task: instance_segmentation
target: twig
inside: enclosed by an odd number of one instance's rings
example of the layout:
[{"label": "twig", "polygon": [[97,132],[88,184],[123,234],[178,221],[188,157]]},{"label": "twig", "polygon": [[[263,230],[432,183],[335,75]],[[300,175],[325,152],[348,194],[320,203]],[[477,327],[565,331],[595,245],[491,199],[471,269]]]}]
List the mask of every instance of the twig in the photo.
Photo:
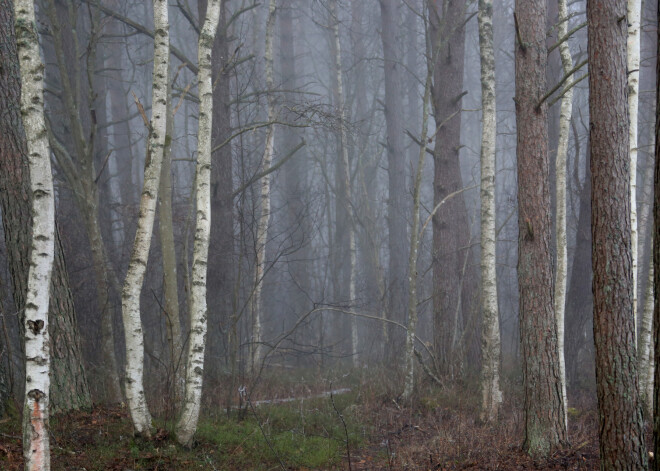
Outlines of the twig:
[{"label": "twig", "polygon": [[422,367],[422,368],[426,374],[440,386],[444,388],[444,383],[432,372],[428,366],[423,360],[423,359],[420,353],[417,349],[414,349],[414,354],[417,359]]},{"label": "twig", "polygon": [[556,85],[543,96],[539,102],[536,107],[537,109],[553,94],[560,88],[562,84],[568,80],[574,73],[588,63],[588,59],[585,60],[578,64],[572,69],[567,73],[564,76]]},{"label": "twig", "polygon": [[131,91],[139,113],[143,120],[145,127],[150,131],[151,131],[151,127],[150,123],[143,106],[140,101],[135,92]]},{"label": "twig", "polygon": [[295,147],[285,156],[279,160],[277,164],[273,165],[267,169],[254,176],[239,188],[232,193],[232,198],[234,198],[240,194],[246,189],[254,183],[273,172],[279,169],[279,168],[296,154],[296,152],[306,145],[306,142],[303,140]]},{"label": "twig", "polygon": [[589,73],[585,73],[584,75],[572,82],[563,89],[561,93],[548,103],[548,107],[550,108],[566,94],[566,92],[575,86],[580,82],[586,78],[588,77]]},{"label": "twig", "polygon": [[523,50],[524,51],[526,50],[526,46],[521,37],[518,21],[516,12],[514,12],[513,15],[516,34],[516,36],[518,40],[519,45]]},{"label": "twig", "polygon": [[[344,429],[345,435],[345,443],[347,451],[347,457],[348,461],[349,471],[352,471],[351,457],[350,452],[350,447],[347,426],[342,414],[338,410],[334,400],[334,396],[331,391],[330,397],[333,408],[336,413],[341,421]],[[332,384],[331,387],[332,390]]]},{"label": "twig", "polygon": [[100,170],[99,171],[96,178],[95,177],[94,183],[98,183],[99,180],[104,170],[113,151],[114,150],[110,150],[106,156]]},{"label": "twig", "polygon": [[260,418],[256,412],[255,408],[253,406],[249,396],[246,396],[246,401],[255,417],[258,426],[268,446],[273,453],[276,457],[279,463],[282,470],[286,471],[287,468],[277,452],[276,452],[262,427]]},{"label": "twig", "polygon": [[565,35],[558,39],[558,41],[549,48],[548,49],[548,54],[549,54],[560,45],[565,41],[569,39],[572,34],[573,34],[588,24],[587,23],[586,21],[578,25],[566,33]]}]

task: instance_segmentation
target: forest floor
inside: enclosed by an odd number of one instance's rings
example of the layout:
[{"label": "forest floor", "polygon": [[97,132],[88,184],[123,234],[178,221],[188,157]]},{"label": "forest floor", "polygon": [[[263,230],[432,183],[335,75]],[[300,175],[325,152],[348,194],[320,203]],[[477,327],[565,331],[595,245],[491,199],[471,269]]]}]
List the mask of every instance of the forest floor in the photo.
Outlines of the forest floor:
[{"label": "forest floor", "polygon": [[[324,388],[322,384],[280,390],[277,396],[283,398],[291,394],[308,399],[255,404],[266,398],[265,391],[274,392],[268,383],[246,408],[228,415],[219,407],[201,417],[195,445],[190,451],[177,445],[172,434],[173,421],[155,420],[156,432],[151,440],[134,438],[126,407],[97,406],[90,410],[51,417],[52,469],[72,471],[111,470],[115,471],[220,470],[505,470],[539,469],[560,470],[598,470],[597,414],[594,401],[585,393],[576,406],[569,409],[570,444],[547,460],[535,461],[522,452],[522,401],[509,393],[500,419],[496,425],[481,424],[478,419],[478,400],[474,385],[463,384],[460,389],[438,388],[430,385],[422,386],[414,406],[404,407],[394,394],[364,378],[349,380],[340,386],[351,390],[328,395],[319,392],[340,388]],[[23,467],[19,413],[14,414],[0,422],[0,470],[17,471]],[[208,399],[204,410],[212,410],[213,402]]]}]

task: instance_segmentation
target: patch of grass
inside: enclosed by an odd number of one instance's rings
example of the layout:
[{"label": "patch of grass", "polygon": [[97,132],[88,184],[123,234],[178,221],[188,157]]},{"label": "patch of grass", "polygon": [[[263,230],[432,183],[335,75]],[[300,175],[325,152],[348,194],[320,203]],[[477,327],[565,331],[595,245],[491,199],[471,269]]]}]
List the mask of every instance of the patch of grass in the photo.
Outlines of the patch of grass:
[{"label": "patch of grass", "polygon": [[317,468],[336,465],[341,462],[346,452],[346,433],[350,448],[355,449],[364,442],[364,429],[350,412],[355,396],[350,394],[334,397],[336,409],[343,415],[346,425],[346,431],[329,398],[324,398],[273,405],[262,406],[255,409],[256,415],[250,410],[246,419],[238,422],[235,418],[226,418],[202,421],[198,428],[197,437],[200,443],[212,444],[218,447],[218,452],[215,456],[217,464],[229,467],[242,467],[252,469],[264,469],[279,465],[280,461],[287,466]]}]

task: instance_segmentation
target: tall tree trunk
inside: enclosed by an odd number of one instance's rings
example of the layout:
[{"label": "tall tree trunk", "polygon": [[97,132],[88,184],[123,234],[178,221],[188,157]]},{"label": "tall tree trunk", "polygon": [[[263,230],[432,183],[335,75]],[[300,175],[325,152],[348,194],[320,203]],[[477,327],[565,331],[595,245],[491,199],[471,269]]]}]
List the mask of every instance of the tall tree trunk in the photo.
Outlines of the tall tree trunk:
[{"label": "tall tree trunk", "polygon": [[[567,163],[568,147],[572,114],[573,88],[568,88],[562,96],[559,123],[559,138],[555,164],[556,178],[556,245],[555,314],[556,318],[561,388],[566,424],[568,418],[567,413],[566,374],[564,345],[565,323],[565,313],[567,278],[567,236],[566,217]],[[569,22],[567,0],[559,0],[558,31],[557,37],[563,38],[567,35]],[[566,76],[570,75],[573,68],[573,62],[568,41],[562,41],[559,46],[563,71]]]},{"label": "tall tree trunk", "polygon": [[[230,323],[234,315],[232,299],[235,282],[234,245],[233,180],[232,145],[227,140],[232,133],[231,125],[230,88],[230,53],[229,48],[231,37],[227,22],[227,1],[222,1],[220,18],[212,49],[213,106],[211,189],[211,230],[208,260],[209,265],[208,284],[214,288],[206,294],[209,306],[208,339],[206,351],[208,379],[215,382],[219,381],[221,358],[224,354],[222,341],[223,337],[221,326]],[[199,0],[198,7],[200,22],[205,18],[207,7],[207,0]]]},{"label": "tall tree trunk", "polygon": [[[653,328],[653,337],[656,341],[654,346],[653,353],[655,367],[653,378],[653,450],[655,458],[652,462],[652,470],[660,471],[660,340],[660,285],[660,80],[656,79],[660,76],[660,28],[658,28],[656,39],[656,70],[655,133],[655,152],[653,206],[653,230],[652,234],[653,246],[653,289],[656,294],[654,301]],[[660,24],[660,7],[657,11],[656,21]]]},{"label": "tall tree trunk", "polygon": [[[256,252],[254,290],[252,296],[252,337],[250,347],[249,369],[253,373],[258,370],[257,364],[261,362],[263,355],[262,337],[263,309],[262,291],[265,273],[266,249],[271,211],[271,194],[270,175],[265,175],[260,181],[260,214],[258,219],[255,246]],[[275,20],[276,0],[270,0],[266,27],[265,50],[265,67],[268,110],[268,120],[272,123],[276,119],[273,72],[273,33]],[[274,153],[275,133],[275,125],[271,123],[268,127],[262,162],[261,172],[265,172],[270,168]]]},{"label": "tall tree trunk", "polygon": [[[314,298],[311,270],[312,250],[310,239],[313,232],[308,204],[310,191],[308,184],[309,167],[307,155],[300,155],[283,167],[283,172],[285,199],[287,203],[284,228],[290,232],[293,253],[287,256],[288,271],[292,279],[290,286],[290,303],[295,316],[300,316],[309,311],[311,304],[309,300]],[[300,101],[296,92],[299,86],[299,68],[296,57],[294,14],[300,5],[296,0],[283,0],[278,10],[280,41],[281,86],[284,90],[283,97],[289,107],[295,107]],[[287,153],[296,147],[302,136],[295,128],[285,127],[282,131],[283,152]],[[289,112],[285,109],[280,111],[282,118],[291,123],[295,123],[296,117],[295,112]],[[312,336],[313,332],[309,331],[305,335]]]},{"label": "tall tree trunk", "polygon": [[24,321],[26,370],[25,401],[23,423],[23,447],[26,470],[50,470],[49,431],[50,365],[48,317],[49,291],[54,255],[55,228],[53,183],[50,162],[50,151],[44,113],[43,86],[43,72],[33,0],[16,0],[14,4],[16,41],[21,73],[21,110],[27,143],[32,207],[32,235],[30,251],[30,263],[25,304]]},{"label": "tall tree trunk", "polygon": [[552,232],[550,205],[547,104],[539,101],[546,91],[546,62],[547,58],[545,40],[546,0],[517,0],[515,5],[517,43],[515,52],[518,198],[518,267],[520,332],[522,348],[525,428],[523,447],[531,456],[547,456],[566,440],[565,406],[559,392],[561,388],[556,319],[554,313],[552,259],[550,251]]},{"label": "tall tree trunk", "polygon": [[[404,129],[403,122],[404,116],[403,107],[401,51],[397,50],[397,46],[400,42],[397,22],[400,17],[401,2],[396,0],[380,0],[381,24],[381,35],[384,63],[386,135],[387,139],[388,185],[389,196],[387,202],[388,246],[389,251],[388,312],[392,320],[403,324],[406,320],[407,298],[406,282],[408,278],[406,264],[408,229],[406,195],[406,156],[403,143]],[[391,360],[397,356],[402,340],[398,330],[391,328],[387,338],[395,342],[388,350]]]},{"label": "tall tree trunk", "polygon": [[[29,266],[29,247],[31,235],[31,199],[28,163],[28,153],[19,110],[20,95],[19,70],[13,23],[13,7],[9,0],[0,0],[0,62],[5,65],[0,69],[0,95],[6,111],[0,115],[0,202],[2,206],[3,224],[13,287],[13,299],[18,312],[22,312],[25,304]],[[76,324],[75,310],[58,231],[55,230],[55,258],[50,290],[49,313],[49,323],[51,366],[51,395],[50,406],[51,412],[65,411],[91,406],[91,399],[82,360],[80,340]]]},{"label": "tall tree trunk", "polygon": [[159,184],[158,199],[159,235],[162,253],[164,312],[166,323],[167,340],[169,351],[169,377],[171,381],[172,404],[174,408],[183,397],[184,383],[182,360],[183,340],[179,307],[177,267],[177,261],[174,237],[174,231],[172,205],[171,145],[173,137],[173,131],[174,117],[172,113],[171,92],[171,87],[168,82],[167,118],[165,139]]},{"label": "tall tree trunk", "polygon": [[192,288],[190,310],[190,332],[188,343],[185,396],[182,413],[176,427],[177,442],[190,448],[196,428],[200,411],[204,364],[204,356],[207,327],[207,306],[206,302],[208,257],[211,221],[211,190],[210,186],[213,103],[212,72],[212,48],[220,17],[221,0],[210,0],[200,34],[198,48],[198,87],[200,99],[196,175],[195,179],[196,223],[193,252],[192,271]]},{"label": "tall tree trunk", "polygon": [[645,296],[645,301],[640,324],[639,341],[639,386],[647,422],[650,422],[648,418],[653,417],[653,378],[654,372],[653,351],[655,340],[652,336],[653,326],[653,311],[654,297],[653,280],[654,274],[653,263],[650,263],[648,271],[648,281]]},{"label": "tall tree trunk", "polygon": [[[331,0],[330,6],[331,20],[333,24],[334,53],[335,93],[335,100],[339,115],[340,158],[337,176],[342,184],[335,183],[340,192],[337,196],[339,205],[345,215],[345,225],[339,229],[345,232],[347,242],[346,247],[349,261],[347,282],[348,286],[348,303],[354,303],[356,298],[356,268],[355,217],[354,219],[350,171],[350,165],[347,134],[346,125],[347,126],[342,71],[342,61],[339,30],[339,20],[337,8],[337,0]],[[358,367],[360,358],[358,354],[359,342],[356,317],[351,315],[350,320],[351,344],[351,353],[353,366]]]},{"label": "tall tree trunk", "polygon": [[644,441],[642,408],[638,389],[633,300],[633,281],[631,247],[629,134],[626,125],[628,118],[626,51],[626,0],[591,0],[587,5],[588,34],[590,75],[589,79],[590,93],[589,97],[592,188],[593,285],[594,301],[594,338],[596,353],[596,371],[600,429],[600,451],[601,469],[646,469],[646,452]]},{"label": "tall tree trunk", "polygon": [[638,305],[637,296],[638,274],[638,237],[637,200],[637,175],[638,131],[639,91],[641,32],[641,6],[642,0],[627,0],[627,20],[628,24],[627,43],[628,99],[629,139],[630,169],[630,184],[631,238],[633,289],[633,313],[635,338],[637,342],[637,319]]},{"label": "tall tree trunk", "polygon": [[496,144],[496,92],[495,59],[493,40],[493,0],[480,0],[478,14],[481,71],[482,111],[483,109],[481,146],[481,306],[483,318],[482,327],[482,416],[485,421],[496,421],[503,394],[500,389],[500,369],[501,351],[496,266],[496,196],[495,192]]},{"label": "tall tree trunk", "polygon": [[[434,206],[448,195],[463,188],[459,158],[463,85],[465,29],[464,25],[467,3],[463,0],[432,0],[430,9],[431,37],[438,50],[435,61],[432,97],[436,131],[434,153],[435,170],[434,181]],[[442,375],[455,376],[463,366],[463,354],[454,343],[461,316],[470,311],[462,304],[461,287],[464,280],[462,274],[467,250],[465,246],[470,237],[465,200],[460,196],[451,200],[436,213],[433,220],[433,240],[432,253],[433,277],[434,343]]]},{"label": "tall tree trunk", "polygon": [[129,409],[135,430],[139,435],[150,437],[152,424],[144,391],[143,380],[144,354],[144,338],[140,313],[140,297],[148,260],[157,205],[163,156],[167,143],[169,55],[169,25],[167,0],[153,0],[154,28],[154,60],[152,94],[152,114],[149,126],[149,135],[138,223],[133,250],[122,293],[122,307],[126,344],[126,395]]},{"label": "tall tree trunk", "polygon": [[[46,10],[52,31],[53,46],[61,83],[63,111],[70,127],[70,136],[65,136],[72,141],[73,152],[70,153],[65,144],[49,130],[49,136],[52,149],[60,168],[76,197],[76,201],[83,216],[84,224],[90,245],[96,282],[97,302],[101,315],[101,348],[103,360],[103,378],[108,400],[119,402],[122,397],[119,382],[115,347],[113,322],[115,310],[110,291],[120,291],[119,283],[110,268],[108,256],[99,221],[99,199],[94,162],[94,141],[96,129],[95,113],[91,99],[88,108],[90,115],[90,131],[87,136],[83,128],[82,116],[83,110],[80,105],[80,73],[78,61],[80,54],[76,32],[76,25],[67,24],[71,31],[61,27],[60,18],[65,12],[58,11],[63,7],[51,0],[47,0]],[[72,35],[73,49],[65,51],[64,34]],[[67,18],[76,18],[73,4],[68,4]],[[89,52],[88,67],[94,64],[93,58],[95,50],[93,46]],[[94,71],[88,68],[87,74],[90,82]],[[76,63],[69,75],[71,62]],[[91,98],[94,91],[88,90]]]},{"label": "tall tree trunk", "polygon": [[[580,368],[581,353],[586,349],[591,352],[593,329],[589,328],[592,319],[593,305],[593,299],[591,289],[592,281],[591,250],[591,175],[589,161],[589,146],[587,146],[584,174],[584,181],[579,192],[579,213],[577,225],[574,257],[566,301],[565,316],[566,329],[565,350],[567,379],[574,388],[581,377]],[[576,159],[580,158],[579,151],[576,151]]]}]

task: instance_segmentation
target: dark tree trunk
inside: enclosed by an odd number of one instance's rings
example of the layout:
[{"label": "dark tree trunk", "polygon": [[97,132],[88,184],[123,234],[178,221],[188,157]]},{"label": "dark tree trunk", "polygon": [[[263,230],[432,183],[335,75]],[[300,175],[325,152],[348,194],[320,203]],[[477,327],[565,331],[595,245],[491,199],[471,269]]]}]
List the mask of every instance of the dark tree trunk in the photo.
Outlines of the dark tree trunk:
[{"label": "dark tree trunk", "polygon": [[[382,29],[381,34],[384,62],[385,100],[385,117],[387,132],[387,151],[389,196],[387,203],[389,263],[388,272],[388,312],[391,319],[399,323],[406,324],[407,294],[408,233],[408,214],[406,201],[409,196],[406,191],[406,156],[403,144],[404,131],[403,120],[404,116],[403,107],[401,52],[396,49],[399,43],[397,22],[400,16],[401,1],[393,0],[380,0],[381,20]],[[390,360],[397,358],[403,350],[404,337],[402,329],[391,327],[388,337],[394,342],[393,348],[388,349]]]},{"label": "dark tree trunk", "polygon": [[646,469],[646,451],[644,441],[642,410],[638,387],[633,310],[630,202],[630,171],[627,93],[627,26],[626,22],[627,2],[623,0],[590,0],[587,5],[589,57],[590,71],[589,79],[590,139],[590,156],[592,179],[592,247],[594,314],[594,337],[596,356],[596,374],[600,429],[600,457],[602,470],[619,469]]},{"label": "dark tree trunk", "polygon": [[[431,42],[440,48],[435,57],[432,97],[436,131],[434,153],[434,206],[450,194],[463,188],[459,157],[463,87],[464,52],[465,32],[464,24],[467,4],[464,0],[434,0],[431,4]],[[463,324],[470,312],[470,304],[461,296],[464,282],[468,279],[465,275],[466,259],[469,255],[470,234],[464,197],[460,195],[451,199],[438,210],[433,218],[433,240],[432,253],[433,275],[434,342],[441,374],[453,376],[458,373],[463,366],[464,353],[458,344]]]},{"label": "dark tree trunk", "polygon": [[[311,248],[309,240],[312,231],[306,197],[309,193],[307,156],[304,148],[284,166],[285,199],[287,203],[285,218],[285,231],[290,234],[291,254],[287,255],[288,271],[292,281],[290,288],[292,292],[289,300],[294,317],[294,322],[311,308],[309,299],[313,299],[312,286],[310,272]],[[279,19],[282,86],[285,91],[284,96],[285,102],[293,107],[298,100],[295,92],[298,88],[295,44],[294,15],[297,5],[296,0],[282,0],[277,15]],[[300,143],[302,137],[296,128],[284,128],[280,155],[286,155]],[[284,116],[287,122],[295,123],[295,113],[286,114],[286,110]],[[313,334],[308,330],[303,335],[310,339]]]},{"label": "dark tree trunk", "polygon": [[523,43],[517,43],[515,51],[517,147],[518,203],[519,212],[518,263],[520,333],[522,350],[525,429],[523,447],[531,456],[547,456],[567,439],[564,406],[562,402],[558,350],[557,331],[554,309],[553,262],[551,252],[552,230],[550,205],[547,104],[538,104],[546,89],[546,0],[517,0],[515,8],[517,17],[517,36]]},{"label": "dark tree trunk", "polygon": [[566,372],[569,385],[575,388],[580,377],[579,370],[580,370],[583,350],[591,351],[590,347],[592,339],[589,326],[591,322],[593,309],[593,299],[591,289],[592,278],[591,255],[591,175],[588,157],[589,150],[585,159],[585,179],[579,197],[579,212],[576,235],[576,242],[572,267],[566,301],[565,355],[566,361]]},{"label": "dark tree trunk", "polygon": [[[206,358],[206,370],[212,383],[218,381],[221,368],[221,359],[225,357],[222,342],[222,325],[229,325],[233,312],[234,268],[234,239],[232,151],[231,144],[224,142],[231,136],[230,77],[227,67],[229,60],[229,38],[225,27],[227,20],[227,1],[222,1],[221,16],[213,47],[212,70],[214,84],[213,107],[212,148],[214,149],[224,143],[222,147],[212,153],[211,184],[211,230],[208,260],[208,289],[207,299],[209,311]],[[207,0],[200,0],[198,6],[200,26],[203,22],[207,6]]]},{"label": "dark tree trunk", "polygon": [[[13,296],[17,311],[21,312],[25,304],[29,266],[29,252],[31,233],[31,197],[27,158],[27,146],[20,113],[20,77],[13,25],[13,5],[7,0],[0,0],[0,64],[0,99],[3,111],[0,115],[0,202],[2,206],[3,223],[13,288]],[[56,232],[55,259],[50,291],[49,326],[51,341],[51,411],[62,411],[90,407],[91,400],[84,370],[72,296],[70,290],[59,234]]]},{"label": "dark tree trunk", "polygon": [[[653,281],[653,288],[655,293],[653,326],[654,350],[654,362],[656,366],[654,370],[653,406],[653,434],[654,438],[653,449],[656,458],[652,461],[653,471],[660,471],[660,367],[660,325],[660,296],[656,295],[660,292],[660,80],[656,80],[655,138],[654,196],[653,201],[653,266],[654,270]],[[656,68],[656,77],[660,77],[660,27],[657,31]],[[657,19],[660,23],[660,2],[657,12]]]}]

